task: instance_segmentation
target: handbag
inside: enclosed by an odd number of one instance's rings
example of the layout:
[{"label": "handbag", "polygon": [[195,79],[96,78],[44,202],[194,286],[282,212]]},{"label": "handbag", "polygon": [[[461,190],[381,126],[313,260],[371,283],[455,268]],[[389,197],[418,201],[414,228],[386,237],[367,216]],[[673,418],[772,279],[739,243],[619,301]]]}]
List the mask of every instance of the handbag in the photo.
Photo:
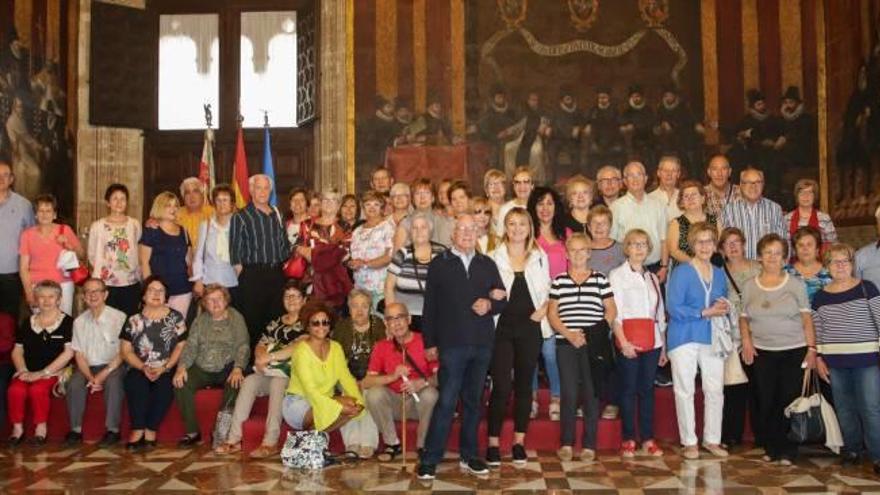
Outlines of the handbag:
[{"label": "handbag", "polygon": [[233,411],[234,397],[231,397],[224,402],[223,407],[219,410],[215,419],[214,428],[212,434],[212,448],[216,449],[227,442],[233,419]]},{"label": "handbag", "polygon": [[[68,249],[62,249],[58,256],[56,263],[57,268],[66,272],[66,276],[77,286],[83,285],[90,275],[88,268],[80,262],[75,252]],[[64,231],[63,225],[58,225],[58,236],[62,235]]]},{"label": "handbag", "polygon": [[724,368],[724,386],[745,384],[749,382],[748,378],[745,372],[738,352],[732,352],[725,361]]},{"label": "handbag", "polygon": [[[296,252],[296,248],[294,247],[290,256],[283,266],[283,272],[285,277],[294,279],[301,280],[307,275],[309,263],[307,259]],[[304,245],[309,242],[308,236],[309,228],[304,220],[299,227],[298,243]],[[276,215],[280,224],[282,224],[280,213],[275,209]]]},{"label": "handbag", "polygon": [[655,304],[654,314],[654,318],[633,318],[623,319],[623,332],[627,340],[636,347],[638,348],[640,353],[649,352],[653,350],[655,346],[655,330],[658,318],[659,307],[661,296],[659,288],[652,273],[649,277],[657,293],[657,300]]},{"label": "handbag", "polygon": [[324,453],[329,444],[329,436],[324,432],[313,430],[302,431],[288,432],[281,454],[282,463],[285,467],[297,469],[319,470],[325,466],[325,458]]},{"label": "handbag", "polygon": [[801,395],[785,408],[784,415],[791,420],[787,437],[790,441],[798,443],[817,443],[822,441],[825,435],[825,428],[821,410],[822,400],[817,375],[813,370],[805,369]]}]

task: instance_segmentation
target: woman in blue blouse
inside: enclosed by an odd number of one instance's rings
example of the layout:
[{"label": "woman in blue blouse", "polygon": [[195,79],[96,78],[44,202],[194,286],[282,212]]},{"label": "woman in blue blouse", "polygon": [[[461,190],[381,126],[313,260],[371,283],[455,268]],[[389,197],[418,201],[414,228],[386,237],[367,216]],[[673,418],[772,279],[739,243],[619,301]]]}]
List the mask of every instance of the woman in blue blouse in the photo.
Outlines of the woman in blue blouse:
[{"label": "woman in blue blouse", "polygon": [[684,448],[682,454],[686,459],[695,459],[699,457],[695,427],[694,398],[696,373],[699,367],[704,397],[704,422],[703,447],[717,457],[726,457],[728,452],[720,446],[723,409],[723,390],[724,360],[713,352],[711,317],[728,315],[730,308],[726,299],[727,286],[724,272],[711,264],[710,260],[717,244],[717,228],[703,222],[692,225],[688,237],[688,244],[694,253],[692,260],[676,267],[671,274],[667,288],[667,306],[670,316],[667,333],[667,352],[672,368],[674,392],[680,439]]},{"label": "woman in blue blouse", "polygon": [[816,228],[811,226],[805,226],[798,229],[794,234],[791,241],[791,247],[795,254],[792,262],[784,267],[785,271],[805,283],[808,299],[812,303],[816,294],[832,281],[831,273],[824,267],[820,257],[820,248],[822,244],[821,232]]}]

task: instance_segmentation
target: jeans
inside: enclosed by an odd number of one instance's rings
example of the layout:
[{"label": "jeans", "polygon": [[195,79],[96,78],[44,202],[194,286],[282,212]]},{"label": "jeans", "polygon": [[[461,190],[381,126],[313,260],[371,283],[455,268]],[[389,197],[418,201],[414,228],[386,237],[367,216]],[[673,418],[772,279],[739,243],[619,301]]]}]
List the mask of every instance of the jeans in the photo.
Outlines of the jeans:
[{"label": "jeans", "polygon": [[880,461],[880,368],[875,365],[861,368],[831,368],[831,384],[834,397],[837,417],[843,437],[845,450],[849,452],[861,453],[863,441],[874,463]]},{"label": "jeans", "polygon": [[[653,439],[654,389],[654,381],[661,352],[660,348],[647,352],[638,354],[635,358],[630,359],[620,355],[616,363],[616,371],[619,383],[622,389],[619,403],[622,421],[622,437],[623,441],[641,439],[642,442]],[[635,430],[636,415],[638,418],[638,436]],[[638,397],[638,411],[635,405]]]},{"label": "jeans", "polygon": [[477,436],[480,419],[480,405],[486,377],[492,355],[492,346],[466,345],[439,349],[439,398],[433,412],[425,443],[425,447],[421,460],[425,465],[437,465],[443,458],[457,402],[460,397],[463,408],[459,442],[460,458],[466,462],[477,458],[478,443]]},{"label": "jeans", "polygon": [[[560,376],[557,362],[556,347],[557,338],[553,334],[551,337],[544,339],[541,345],[541,354],[543,358],[548,381],[552,398],[560,398]],[[539,387],[538,380],[538,370],[536,367],[532,384],[533,391],[537,391]]]}]

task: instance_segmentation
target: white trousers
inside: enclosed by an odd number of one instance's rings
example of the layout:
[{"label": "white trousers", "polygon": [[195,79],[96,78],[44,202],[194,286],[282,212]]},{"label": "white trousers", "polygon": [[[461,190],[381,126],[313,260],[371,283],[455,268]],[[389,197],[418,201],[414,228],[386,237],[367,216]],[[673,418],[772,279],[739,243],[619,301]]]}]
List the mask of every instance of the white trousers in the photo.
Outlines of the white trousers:
[{"label": "white trousers", "polygon": [[695,379],[698,368],[701,372],[702,390],[704,398],[703,430],[703,443],[718,444],[721,439],[724,397],[723,392],[724,360],[713,354],[711,345],[690,343],[677,347],[668,353],[671,365],[677,419],[681,445],[687,446],[697,446],[698,440],[695,430],[695,409],[694,405]]},{"label": "white trousers", "polygon": [[340,428],[340,432],[346,449],[350,449],[351,446],[356,446],[369,447],[375,450],[378,446],[379,442],[379,435],[377,427],[371,415],[366,411],[358,418],[352,419]]}]

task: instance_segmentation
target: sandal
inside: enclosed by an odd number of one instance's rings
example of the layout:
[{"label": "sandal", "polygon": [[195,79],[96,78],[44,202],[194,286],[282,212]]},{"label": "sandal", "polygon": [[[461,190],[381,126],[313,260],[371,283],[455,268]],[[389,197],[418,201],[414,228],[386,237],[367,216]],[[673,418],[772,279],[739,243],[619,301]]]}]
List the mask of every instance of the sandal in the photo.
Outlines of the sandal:
[{"label": "sandal", "polygon": [[262,445],[250,452],[249,457],[256,459],[263,459],[274,455],[277,451],[275,446]]},{"label": "sandal", "polygon": [[242,448],[240,441],[235,443],[225,443],[217,447],[214,452],[219,455],[226,455],[235,454],[240,452]]},{"label": "sandal", "polygon": [[386,445],[378,455],[377,459],[382,462],[390,462],[394,460],[398,455],[402,454],[402,447],[399,443],[395,445]]}]

